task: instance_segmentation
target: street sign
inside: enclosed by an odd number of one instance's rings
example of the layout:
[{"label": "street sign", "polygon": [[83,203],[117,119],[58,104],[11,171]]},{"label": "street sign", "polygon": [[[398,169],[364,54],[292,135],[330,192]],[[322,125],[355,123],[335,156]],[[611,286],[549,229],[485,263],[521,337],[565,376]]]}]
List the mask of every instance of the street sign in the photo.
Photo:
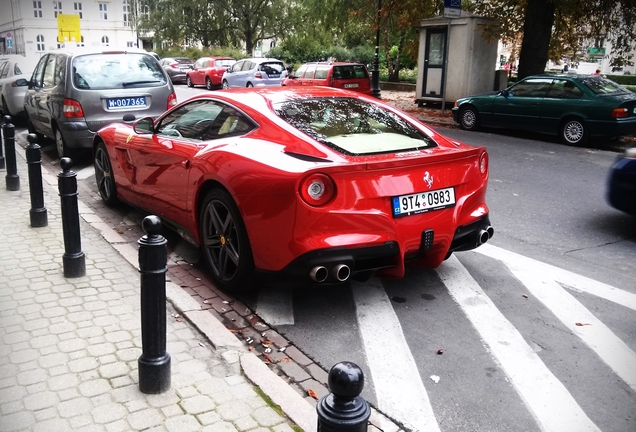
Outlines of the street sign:
[{"label": "street sign", "polygon": [[449,18],[459,18],[461,13],[461,0],[444,0],[444,17]]},{"label": "street sign", "polygon": [[58,28],[58,42],[62,43],[65,42],[81,42],[80,27],[80,16],[76,14],[57,14]]}]

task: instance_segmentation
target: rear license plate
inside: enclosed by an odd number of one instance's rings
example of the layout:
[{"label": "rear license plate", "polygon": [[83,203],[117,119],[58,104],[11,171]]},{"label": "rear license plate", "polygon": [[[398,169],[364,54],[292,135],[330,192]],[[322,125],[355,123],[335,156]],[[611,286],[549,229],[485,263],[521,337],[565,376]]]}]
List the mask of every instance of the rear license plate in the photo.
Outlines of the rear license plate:
[{"label": "rear license plate", "polygon": [[279,78],[280,76],[280,74],[268,74],[268,77],[271,78]]},{"label": "rear license plate", "polygon": [[408,216],[455,206],[455,199],[454,188],[446,188],[437,190],[408,195],[397,196],[392,198],[393,217],[399,217]]},{"label": "rear license plate", "polygon": [[111,98],[107,99],[107,108],[116,110],[117,109],[121,109],[133,107],[137,107],[142,108],[147,106],[146,97],[123,97],[119,98]]},{"label": "rear license plate", "polygon": [[357,83],[352,83],[350,84],[344,84],[344,88],[358,88],[359,86],[359,84]]}]

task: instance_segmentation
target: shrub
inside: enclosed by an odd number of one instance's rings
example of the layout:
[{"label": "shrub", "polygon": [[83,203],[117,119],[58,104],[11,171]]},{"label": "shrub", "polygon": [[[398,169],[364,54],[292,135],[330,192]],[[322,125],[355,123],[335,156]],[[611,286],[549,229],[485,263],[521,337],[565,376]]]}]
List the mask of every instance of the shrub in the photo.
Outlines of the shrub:
[{"label": "shrub", "polygon": [[636,75],[632,75],[628,74],[629,75],[607,75],[607,78],[621,85],[625,86],[629,85],[630,86],[636,86]]}]

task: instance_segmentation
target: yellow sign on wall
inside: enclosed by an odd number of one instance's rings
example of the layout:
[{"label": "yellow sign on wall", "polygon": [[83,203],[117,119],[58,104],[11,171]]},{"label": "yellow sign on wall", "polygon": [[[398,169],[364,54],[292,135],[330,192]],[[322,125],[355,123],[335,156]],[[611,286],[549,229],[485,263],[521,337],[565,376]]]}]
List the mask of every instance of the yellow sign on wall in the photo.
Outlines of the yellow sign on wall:
[{"label": "yellow sign on wall", "polygon": [[80,16],[77,14],[58,14],[57,18],[58,22],[58,42],[62,43],[65,42],[74,42],[79,43],[81,42],[80,27]]}]

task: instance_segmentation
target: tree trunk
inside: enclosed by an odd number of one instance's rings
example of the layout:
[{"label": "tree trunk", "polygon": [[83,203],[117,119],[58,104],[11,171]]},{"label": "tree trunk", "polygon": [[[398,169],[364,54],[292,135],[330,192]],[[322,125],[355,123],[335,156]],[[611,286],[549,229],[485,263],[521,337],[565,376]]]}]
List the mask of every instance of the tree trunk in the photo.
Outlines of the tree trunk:
[{"label": "tree trunk", "polygon": [[526,14],[524,24],[524,33],[519,58],[518,76],[520,79],[535,74],[540,74],[544,72],[548,58],[549,47],[554,20],[555,10],[555,5],[554,0],[527,0]]}]

